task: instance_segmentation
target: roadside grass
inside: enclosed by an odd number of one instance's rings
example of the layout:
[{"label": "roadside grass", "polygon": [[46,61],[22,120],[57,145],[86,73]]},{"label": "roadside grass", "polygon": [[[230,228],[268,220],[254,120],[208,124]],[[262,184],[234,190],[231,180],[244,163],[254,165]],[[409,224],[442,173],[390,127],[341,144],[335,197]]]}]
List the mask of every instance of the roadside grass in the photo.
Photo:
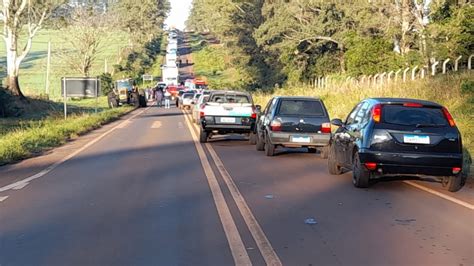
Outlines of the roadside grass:
[{"label": "roadside grass", "polygon": [[[20,75],[19,79],[20,85],[24,94],[29,96],[36,95],[43,95],[46,93],[45,88],[48,41],[51,41],[52,52],[51,61],[50,84],[50,99],[60,98],[60,79],[64,76],[77,76],[77,72],[71,69],[60,56],[60,51],[67,51],[75,49],[66,45],[60,36],[69,33],[59,30],[45,29],[38,32],[38,34],[33,40],[32,49],[20,66]],[[107,59],[108,71],[113,70],[113,65],[118,63],[120,59],[120,50],[128,46],[128,36],[126,32],[117,31],[110,34],[108,38],[103,41],[101,51],[97,57],[91,72],[91,76],[97,76],[104,72],[105,62]],[[5,50],[5,46],[0,44],[0,65],[6,65]],[[6,77],[5,69],[0,69],[0,81]]]},{"label": "roadside grass", "polygon": [[308,85],[303,85],[299,86],[295,85],[277,89],[269,93],[259,91],[253,95],[255,103],[264,107],[271,98],[278,95],[285,96],[308,96],[321,98],[324,102],[327,108],[331,118],[340,118],[344,120],[348,114],[357,103],[363,99],[371,97],[397,97],[421,99],[437,102],[447,107],[454,118],[463,138],[463,143],[466,154],[466,160],[468,160],[468,154],[474,154],[474,95],[473,91],[461,92],[461,85],[466,82],[472,82],[474,78],[471,71],[458,74],[439,75],[434,77],[421,80],[409,81],[405,83],[395,83],[382,87],[373,87],[353,85],[347,85],[342,82],[335,84],[331,84],[326,88],[315,88]]},{"label": "roadside grass", "polygon": [[0,165],[11,163],[31,157],[46,150],[59,146],[71,139],[86,133],[103,125],[117,119],[122,115],[134,109],[135,108],[127,106],[118,108],[104,110],[96,114],[91,112],[77,113],[73,114],[65,121],[59,113],[49,115],[48,118],[39,120],[30,120],[26,122],[17,123],[13,129],[0,136]]}]

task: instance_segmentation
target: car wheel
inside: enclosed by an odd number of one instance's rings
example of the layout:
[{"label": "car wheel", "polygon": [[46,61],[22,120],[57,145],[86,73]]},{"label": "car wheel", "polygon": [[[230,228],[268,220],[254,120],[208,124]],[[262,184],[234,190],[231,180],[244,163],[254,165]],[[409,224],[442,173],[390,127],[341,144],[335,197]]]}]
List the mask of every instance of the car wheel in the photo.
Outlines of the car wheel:
[{"label": "car wheel", "polygon": [[271,144],[269,139],[268,136],[265,140],[265,144],[264,148],[266,156],[274,156],[275,154],[275,145]]},{"label": "car wheel", "polygon": [[327,159],[328,157],[329,152],[328,147],[329,146],[325,146],[325,147],[320,148],[320,155],[322,159]]},{"label": "car wheel", "polygon": [[352,173],[352,180],[355,187],[362,188],[367,188],[369,185],[370,175],[371,175],[369,171],[362,165],[360,161],[359,155],[357,152],[354,156],[353,160]]},{"label": "car wheel", "polygon": [[250,145],[255,145],[257,141],[257,137],[255,133],[254,132],[250,132],[249,135],[249,141]]},{"label": "car wheel", "polygon": [[200,143],[206,143],[208,139],[209,135],[210,134],[201,128],[200,131]]},{"label": "car wheel", "polygon": [[442,186],[451,192],[456,192],[460,190],[462,188],[463,184],[463,178],[460,174],[455,176],[451,176],[443,177]]},{"label": "car wheel", "polygon": [[260,137],[258,133],[256,135],[256,150],[259,151],[264,151],[264,148],[265,144],[261,137]]},{"label": "car wheel", "polygon": [[339,175],[343,172],[341,167],[337,164],[336,157],[336,152],[334,146],[330,146],[328,156],[328,170],[329,174],[334,175]]}]

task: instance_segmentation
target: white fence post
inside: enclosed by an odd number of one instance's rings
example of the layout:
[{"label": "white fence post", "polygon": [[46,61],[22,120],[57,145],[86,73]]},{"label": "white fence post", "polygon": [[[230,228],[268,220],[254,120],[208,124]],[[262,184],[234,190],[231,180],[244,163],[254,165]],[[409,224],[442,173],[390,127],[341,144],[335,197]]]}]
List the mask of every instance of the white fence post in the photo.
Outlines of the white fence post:
[{"label": "white fence post", "polygon": [[420,78],[423,79],[425,78],[425,74],[426,68],[428,66],[423,66],[425,67],[421,68],[420,73]]},{"label": "white fence post", "polygon": [[385,72],[383,72],[380,76],[380,84],[383,85],[384,81],[384,79],[387,73]]},{"label": "white fence post", "polygon": [[395,82],[398,80],[399,73],[403,70],[401,69],[400,69],[396,71],[395,74],[395,80],[394,78]]},{"label": "white fence post", "polygon": [[392,82],[391,81],[391,78],[394,73],[394,71],[390,71],[387,76],[388,83]]},{"label": "white fence post", "polygon": [[406,75],[407,73],[410,69],[410,67],[406,68],[403,72],[403,82],[406,82]]},{"label": "white fence post", "polygon": [[454,71],[458,71],[458,67],[460,59],[463,57],[461,56],[459,56],[455,61]]},{"label": "white fence post", "polygon": [[436,68],[439,63],[439,61],[437,61],[433,63],[431,67],[432,69],[431,74],[433,77],[436,73]]},{"label": "white fence post", "polygon": [[377,85],[377,79],[380,75],[381,74],[376,74],[375,76],[374,74],[373,80],[373,84],[376,85]]},{"label": "white fence post", "polygon": [[327,75],[324,79],[324,86],[327,87],[328,85],[329,78]]},{"label": "white fence post", "polygon": [[469,56],[468,61],[468,69],[471,70],[472,68],[472,59],[474,56],[474,54],[473,54]]},{"label": "white fence post", "polygon": [[367,80],[368,82],[369,87],[371,84],[372,75],[369,75]]},{"label": "white fence post", "polygon": [[416,71],[418,68],[418,66],[415,66],[412,70],[411,76],[411,80],[415,80]]},{"label": "white fence post", "polygon": [[446,74],[446,67],[447,63],[451,60],[449,58],[445,60],[442,65],[442,73],[445,74]]},{"label": "white fence post", "polygon": [[365,83],[366,77],[366,75],[362,75],[360,81],[360,83]]}]

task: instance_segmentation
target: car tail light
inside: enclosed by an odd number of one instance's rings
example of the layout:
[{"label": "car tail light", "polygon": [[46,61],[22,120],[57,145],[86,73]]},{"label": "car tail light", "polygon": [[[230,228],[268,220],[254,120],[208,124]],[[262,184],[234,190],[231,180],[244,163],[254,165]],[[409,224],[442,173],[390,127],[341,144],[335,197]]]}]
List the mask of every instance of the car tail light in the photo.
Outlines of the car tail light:
[{"label": "car tail light", "polygon": [[381,104],[377,104],[373,107],[372,112],[372,118],[374,122],[379,123],[381,120],[382,109],[382,105]]},{"label": "car tail light", "polygon": [[460,167],[453,167],[452,169],[452,173],[455,174],[459,174],[461,172],[462,168]]},{"label": "car tail light", "polygon": [[450,126],[453,127],[455,127],[455,122],[453,118],[447,109],[443,107],[442,110],[445,117],[448,121]]},{"label": "car tail light", "polygon": [[365,162],[365,167],[369,170],[375,170],[377,166],[377,164],[372,162],[367,162],[366,164]]},{"label": "car tail light", "polygon": [[200,118],[206,117],[205,116],[205,115],[204,111],[200,111]]},{"label": "car tail light", "polygon": [[281,131],[281,122],[277,120],[273,120],[270,125],[271,130],[274,131]]},{"label": "car tail light", "polygon": [[423,107],[423,105],[418,103],[404,103],[403,106],[406,107],[412,107],[419,108]]},{"label": "car tail light", "polygon": [[324,133],[331,133],[331,124],[329,123],[323,123],[321,127],[321,132]]},{"label": "car tail light", "polygon": [[256,119],[257,118],[257,114],[255,109],[253,106],[252,111],[251,118]]}]

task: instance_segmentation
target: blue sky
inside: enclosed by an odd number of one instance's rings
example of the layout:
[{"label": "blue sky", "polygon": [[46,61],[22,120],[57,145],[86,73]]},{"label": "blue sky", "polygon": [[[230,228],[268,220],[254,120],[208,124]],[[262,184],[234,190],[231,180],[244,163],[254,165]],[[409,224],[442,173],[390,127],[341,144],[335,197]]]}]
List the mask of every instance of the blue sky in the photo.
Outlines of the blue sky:
[{"label": "blue sky", "polygon": [[170,0],[171,6],[171,11],[169,16],[165,22],[168,26],[175,27],[181,30],[185,28],[185,21],[187,20],[191,6],[192,0]]}]

